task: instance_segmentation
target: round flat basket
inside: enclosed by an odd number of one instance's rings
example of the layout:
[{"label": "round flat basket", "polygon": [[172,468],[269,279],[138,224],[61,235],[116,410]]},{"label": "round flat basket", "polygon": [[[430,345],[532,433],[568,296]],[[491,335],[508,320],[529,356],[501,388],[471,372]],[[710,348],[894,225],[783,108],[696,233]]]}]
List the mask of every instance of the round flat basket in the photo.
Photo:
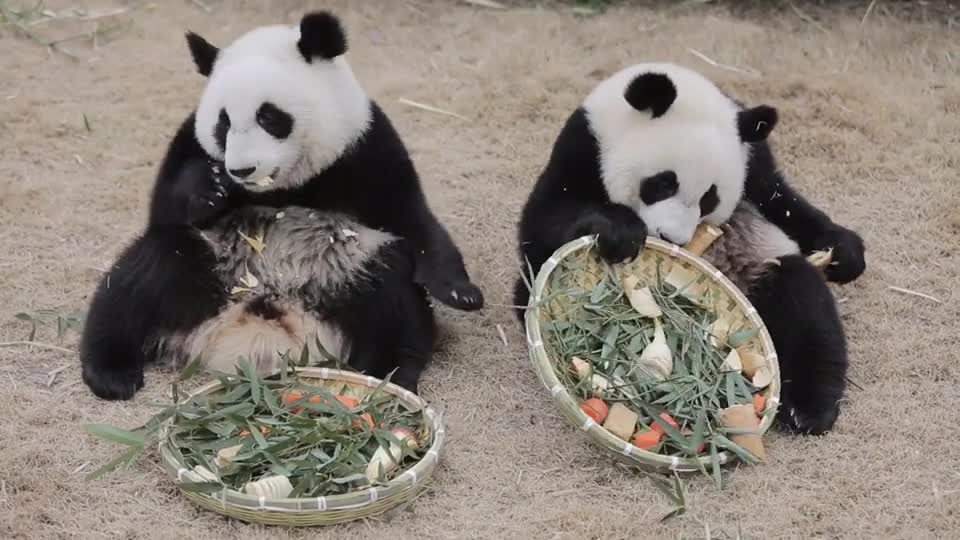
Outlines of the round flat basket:
[{"label": "round flat basket", "polygon": [[[534,282],[525,317],[525,325],[530,359],[540,379],[569,422],[584,431],[590,441],[623,462],[654,472],[689,472],[709,470],[712,461],[710,456],[685,457],[660,454],[639,448],[615,435],[594,421],[581,410],[578,399],[560,380],[558,371],[561,359],[552,357],[546,328],[564,312],[566,297],[554,288],[592,290],[603,278],[609,267],[596,253],[594,236],[586,236],[563,245],[543,264]],[[772,423],[779,403],[781,386],[779,366],[772,340],[756,310],[740,290],[709,262],[685,249],[654,238],[648,238],[638,258],[622,266],[624,274],[632,274],[644,281],[654,280],[676,268],[685,275],[692,276],[689,286],[713,297],[713,310],[743,328],[756,328],[756,335],[744,345],[764,357],[772,373],[772,381],[763,391],[767,406],[759,426],[759,433],[764,434]],[[569,262],[581,271],[567,273],[558,279],[551,277],[557,267]],[[718,456],[721,465],[736,461],[736,454],[724,449]]]},{"label": "round flat basket", "polygon": [[[386,383],[380,390],[397,397],[401,405],[409,411],[422,411],[430,441],[422,458],[386,484],[343,494],[304,498],[265,498],[252,496],[228,487],[210,494],[181,488],[181,492],[201,507],[244,521],[283,526],[315,526],[335,524],[374,516],[413,499],[422,489],[437,467],[445,437],[445,432],[440,415],[430,408],[422,398],[394,384]],[[296,368],[302,383],[306,385],[321,384],[325,381],[335,381],[354,388],[371,390],[381,384],[381,380],[353,372],[324,368]],[[168,435],[173,419],[168,419],[159,429],[159,449],[162,463],[166,471],[173,476],[177,484],[202,482],[206,481],[182,462]],[[214,382],[196,390],[189,397],[212,394],[222,390],[221,382]]]}]

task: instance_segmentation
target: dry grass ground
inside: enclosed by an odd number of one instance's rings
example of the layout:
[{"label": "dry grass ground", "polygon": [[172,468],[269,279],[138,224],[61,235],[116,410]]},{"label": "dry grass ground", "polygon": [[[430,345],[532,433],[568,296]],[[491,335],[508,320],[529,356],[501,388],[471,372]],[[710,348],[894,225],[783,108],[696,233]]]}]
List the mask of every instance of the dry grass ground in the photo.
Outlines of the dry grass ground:
[{"label": "dry grass ground", "polygon": [[[98,29],[96,49],[88,38],[69,41],[52,54],[5,23],[0,30],[0,341],[21,340],[29,330],[13,314],[42,308],[82,310],[101,271],[143,224],[150,185],[167,140],[197,97],[204,81],[194,73],[182,36],[189,27],[222,44],[255,25],[296,20],[305,9],[327,4],[342,14],[351,37],[350,58],[359,76],[393,119],[412,151],[433,206],[461,245],[475,280],[484,286],[490,306],[479,315],[442,311],[447,338],[423,382],[423,395],[446,413],[450,436],[443,467],[411,511],[329,530],[291,531],[250,526],[194,509],[150,463],[94,483],[84,483],[83,474],[117,450],[80,432],[85,421],[136,426],[152,412],[147,402],[165,398],[170,375],[149,371],[146,389],[130,404],[94,400],[80,381],[76,354],[34,347],[0,345],[0,538],[238,538],[340,536],[359,538],[704,538],[706,529],[757,538],[948,538],[960,531],[960,448],[954,440],[960,423],[960,209],[960,44],[956,27],[915,16],[905,23],[876,8],[863,20],[865,8],[823,11],[815,6],[732,13],[722,6],[704,5],[667,11],[634,5],[586,19],[555,8],[478,9],[453,1],[170,1],[93,21],[69,19],[28,26],[36,35],[55,40]],[[868,271],[857,283],[838,290],[850,341],[853,387],[835,431],[823,438],[770,437],[768,465],[732,471],[722,494],[701,478],[688,482],[688,514],[659,524],[671,506],[648,482],[600,457],[556,412],[527,362],[521,332],[505,305],[516,269],[514,226],[520,208],[566,116],[598,80],[626,64],[649,59],[674,60],[700,69],[751,103],[766,102],[780,107],[782,121],[772,139],[793,182],[842,223],[862,232],[868,245]],[[424,112],[397,102],[402,97],[455,111],[468,120]],[[80,4],[102,11],[127,4],[91,0],[46,3],[54,12]],[[692,51],[757,74],[744,74],[709,66]],[[935,295],[939,302],[894,292],[891,285]],[[47,328],[36,339],[56,344],[56,336]],[[48,372],[67,366],[48,387]],[[509,344],[502,344],[496,325],[504,327]],[[73,334],[61,346],[77,346]]]}]

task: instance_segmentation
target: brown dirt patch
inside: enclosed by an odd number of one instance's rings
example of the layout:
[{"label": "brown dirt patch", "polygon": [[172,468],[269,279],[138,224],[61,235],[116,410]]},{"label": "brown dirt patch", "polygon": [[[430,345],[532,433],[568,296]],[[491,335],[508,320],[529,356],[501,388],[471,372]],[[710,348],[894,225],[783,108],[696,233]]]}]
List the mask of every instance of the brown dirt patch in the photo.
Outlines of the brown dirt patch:
[{"label": "brown dirt patch", "polygon": [[[459,3],[422,0],[322,2],[342,14],[352,41],[350,58],[358,75],[393,120],[413,153],[433,206],[462,247],[473,276],[485,289],[490,305],[481,315],[442,311],[447,333],[445,347],[426,374],[422,394],[445,412],[451,438],[443,466],[412,511],[325,531],[296,532],[248,526],[194,509],[151,464],[92,484],[81,476],[115,450],[82,434],[84,421],[136,426],[153,411],[147,403],[165,397],[170,374],[147,372],[147,387],[132,404],[99,403],[80,382],[76,355],[36,348],[0,346],[0,538],[235,538],[331,536],[422,538],[704,538],[706,528],[734,534],[739,523],[747,537],[946,538],[960,529],[960,452],[951,437],[960,422],[960,287],[960,186],[955,175],[960,162],[960,48],[955,28],[917,15],[905,23],[878,9],[862,25],[863,9],[802,8],[818,27],[784,4],[779,12],[731,11],[716,5],[661,11],[645,6],[623,7],[590,19],[555,9],[478,10]],[[659,525],[670,505],[649,483],[603,459],[559,416],[528,365],[521,332],[507,309],[516,264],[514,226],[521,206],[565,118],[597,81],[625,64],[648,59],[674,60],[702,70],[750,102],[778,105],[783,119],[773,139],[784,168],[799,188],[842,223],[861,231],[868,245],[868,271],[858,283],[838,290],[850,341],[853,387],[835,432],[821,438],[771,437],[767,466],[734,471],[721,494],[700,478],[689,482],[689,514]],[[209,15],[187,0],[177,0],[97,21],[67,20],[30,26],[41,36],[59,38],[123,23],[114,33],[62,44],[78,60],[47,51],[0,24],[0,341],[23,339],[28,330],[13,314],[43,308],[82,310],[100,273],[144,222],[149,190],[166,142],[198,96],[203,80],[194,73],[182,36],[188,27],[221,44],[257,24],[294,20],[315,1],[208,1]],[[688,50],[762,73],[757,78],[709,67]],[[469,122],[429,113],[397,103],[400,96],[455,111]],[[943,300],[937,303],[892,292],[888,285],[920,290]],[[83,3],[94,10],[126,5],[103,0]],[[48,371],[69,365],[48,389]],[[510,345],[501,344],[496,325],[504,326]],[[77,2],[46,2],[55,11]],[[56,341],[47,328],[37,339]]]}]

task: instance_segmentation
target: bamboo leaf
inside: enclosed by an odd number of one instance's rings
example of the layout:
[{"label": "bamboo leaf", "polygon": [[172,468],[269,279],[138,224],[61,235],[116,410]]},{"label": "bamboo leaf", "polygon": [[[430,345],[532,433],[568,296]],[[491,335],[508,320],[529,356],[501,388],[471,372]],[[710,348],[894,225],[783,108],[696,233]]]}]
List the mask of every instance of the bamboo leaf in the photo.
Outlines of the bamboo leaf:
[{"label": "bamboo leaf", "polygon": [[759,330],[756,328],[745,328],[729,336],[727,342],[732,348],[736,348],[745,344],[759,335]]},{"label": "bamboo leaf", "polygon": [[132,446],[116,458],[85,476],[86,481],[92,481],[97,479],[106,474],[119,469],[124,469],[134,462],[141,454],[143,450],[143,447]]},{"label": "bamboo leaf", "polygon": [[105,424],[87,424],[83,426],[87,432],[103,439],[128,446],[142,448],[145,444],[145,438],[143,434],[138,433],[117,428],[113,426]]},{"label": "bamboo leaf", "polygon": [[721,467],[716,443],[711,440],[710,447],[710,453],[713,479],[717,489],[722,489]]},{"label": "bamboo leaf", "polygon": [[261,394],[261,387],[258,375],[252,363],[249,360],[245,359],[240,362],[240,366],[244,374],[249,381],[251,394],[251,399],[253,404],[257,406],[260,402]]},{"label": "bamboo leaf", "polygon": [[202,366],[202,358],[198,355],[183,369],[177,379],[178,382],[183,382],[191,378],[199,372]]},{"label": "bamboo leaf", "polygon": [[178,485],[182,490],[190,492],[203,493],[214,493],[222,491],[224,489],[224,485],[216,482],[185,482]]},{"label": "bamboo leaf", "polygon": [[717,434],[713,437],[717,444],[735,453],[748,464],[754,464],[758,462],[757,458],[748,451],[721,434]]}]

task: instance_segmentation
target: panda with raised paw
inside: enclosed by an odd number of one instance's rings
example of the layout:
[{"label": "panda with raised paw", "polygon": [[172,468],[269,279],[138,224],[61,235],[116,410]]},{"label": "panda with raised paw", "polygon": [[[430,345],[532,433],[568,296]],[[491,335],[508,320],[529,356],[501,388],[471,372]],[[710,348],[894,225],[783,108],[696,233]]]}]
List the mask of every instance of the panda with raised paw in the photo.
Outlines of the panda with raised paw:
[{"label": "panda with raised paw", "polygon": [[[821,272],[807,261],[803,254],[832,247],[832,264],[825,270],[826,279],[841,283],[854,280],[865,270],[863,241],[857,234],[837,224],[789,187],[778,170],[766,139],[778,120],[776,110],[765,105],[747,109],[697,72],[673,64],[641,64],[623,69],[598,85],[566,122],[522,212],[518,233],[523,272],[537,271],[555,249],[582,235],[597,235],[598,252],[613,264],[637,257],[648,234],[679,245],[688,243],[700,221],[719,226],[724,232],[703,255],[746,293],[769,329],[779,357],[783,384],[779,420],[794,431],[817,434],[830,430],[838,415],[848,362],[844,332],[833,297]],[[526,307],[530,294],[522,277],[515,288],[515,305]]]},{"label": "panda with raised paw", "polygon": [[182,124],[169,146],[156,179],[147,230],[123,252],[94,293],[81,346],[82,378],[97,397],[128,400],[143,384],[144,365],[158,360],[180,366],[200,355],[207,368],[231,372],[238,358],[247,358],[264,374],[280,367],[281,353],[299,354],[305,345],[347,361],[353,368],[381,379],[396,367],[392,381],[414,392],[421,372],[432,353],[436,324],[428,294],[458,310],[480,310],[484,297],[467,275],[461,254],[429,208],[410,157],[383,110],[365,94],[345,59],[346,38],[338,19],[325,11],[306,14],[297,26],[278,25],[255,28],[221,50],[192,32],[186,38],[198,71],[209,79],[198,107]]}]

